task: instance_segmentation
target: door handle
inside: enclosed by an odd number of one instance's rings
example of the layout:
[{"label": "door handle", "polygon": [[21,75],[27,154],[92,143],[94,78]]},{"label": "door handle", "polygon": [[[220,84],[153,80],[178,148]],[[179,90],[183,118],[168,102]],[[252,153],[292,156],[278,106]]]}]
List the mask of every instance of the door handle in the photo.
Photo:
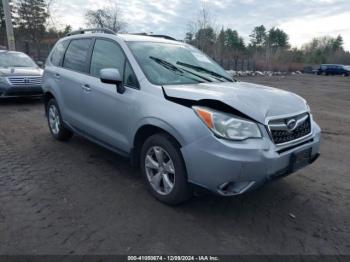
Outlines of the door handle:
[{"label": "door handle", "polygon": [[89,85],[87,84],[85,84],[81,86],[84,91],[87,92],[91,92],[91,89]]},{"label": "door handle", "polygon": [[56,79],[60,79],[60,74],[56,73],[54,74],[56,75],[54,75]]}]

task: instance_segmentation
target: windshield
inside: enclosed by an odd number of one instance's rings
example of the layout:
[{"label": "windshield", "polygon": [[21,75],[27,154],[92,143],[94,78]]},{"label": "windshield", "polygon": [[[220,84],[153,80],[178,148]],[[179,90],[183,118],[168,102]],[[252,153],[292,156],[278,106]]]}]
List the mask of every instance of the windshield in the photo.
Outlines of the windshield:
[{"label": "windshield", "polygon": [[232,82],[232,78],[215,62],[207,56],[195,48],[191,46],[183,44],[175,44],[152,42],[128,42],[128,45],[149,81],[154,84],[159,85],[191,84],[195,84],[205,82]]},{"label": "windshield", "polygon": [[30,57],[23,53],[16,53],[6,52],[4,53],[0,53],[0,67],[38,67]]},{"label": "windshield", "polygon": [[350,66],[344,66],[345,71],[346,70],[349,70],[350,72]]}]

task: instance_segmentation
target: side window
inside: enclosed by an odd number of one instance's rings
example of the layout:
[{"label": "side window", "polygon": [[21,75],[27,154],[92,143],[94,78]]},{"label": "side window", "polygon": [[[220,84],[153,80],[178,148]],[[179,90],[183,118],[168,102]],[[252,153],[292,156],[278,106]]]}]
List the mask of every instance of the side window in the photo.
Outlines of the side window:
[{"label": "side window", "polygon": [[90,74],[93,76],[98,77],[100,76],[100,70],[106,68],[114,68],[118,69],[121,75],[123,75],[123,70],[125,58],[124,54],[121,48],[117,44],[112,42],[112,41],[97,39],[94,48],[91,60]]},{"label": "side window", "polygon": [[78,39],[76,40],[72,40],[67,50],[64,58],[63,67],[74,70],[80,72],[87,72],[87,67],[89,50],[92,39]]},{"label": "side window", "polygon": [[136,76],[133,71],[129,62],[127,61],[125,65],[124,77],[123,81],[124,85],[135,88],[139,88],[139,85]]},{"label": "side window", "polygon": [[50,58],[52,64],[56,66],[60,66],[62,61],[63,56],[69,42],[70,41],[63,41],[59,43],[58,43],[53,51],[53,52],[51,56],[51,60]]}]

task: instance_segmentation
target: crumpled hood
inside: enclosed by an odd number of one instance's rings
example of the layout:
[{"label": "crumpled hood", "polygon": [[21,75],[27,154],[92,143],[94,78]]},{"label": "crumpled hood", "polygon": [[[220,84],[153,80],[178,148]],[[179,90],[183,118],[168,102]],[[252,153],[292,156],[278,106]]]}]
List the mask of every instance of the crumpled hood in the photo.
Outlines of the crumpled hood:
[{"label": "crumpled hood", "polygon": [[297,113],[308,110],[308,108],[305,100],[299,96],[293,93],[275,88],[243,82],[206,83],[194,85],[168,85],[163,87],[167,96],[175,98],[180,98],[199,101],[205,99],[217,100],[222,102],[261,123],[265,123],[266,118],[276,116]]},{"label": "crumpled hood", "polygon": [[33,67],[12,67],[4,68],[0,67],[0,76],[8,77],[9,76],[41,76],[43,75],[43,71],[41,68]]}]

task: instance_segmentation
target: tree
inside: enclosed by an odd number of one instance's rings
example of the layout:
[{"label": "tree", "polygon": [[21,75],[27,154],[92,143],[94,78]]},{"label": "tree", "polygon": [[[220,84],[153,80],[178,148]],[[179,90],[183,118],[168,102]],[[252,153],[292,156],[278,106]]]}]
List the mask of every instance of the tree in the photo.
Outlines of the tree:
[{"label": "tree", "polygon": [[88,10],[85,15],[86,20],[88,25],[93,27],[100,28],[107,28],[112,30],[115,32],[119,32],[125,29],[127,25],[125,21],[124,21],[122,17],[122,13],[118,6],[114,3],[111,7],[95,10]]},{"label": "tree", "polygon": [[334,50],[338,50],[343,49],[343,43],[344,45],[343,38],[341,35],[339,35],[331,42],[333,42],[332,49]]},{"label": "tree", "polygon": [[72,26],[70,25],[66,25],[62,33],[63,35],[67,35],[68,33],[72,32]]},{"label": "tree", "polygon": [[225,51],[226,50],[225,43],[225,32],[223,26],[219,33],[216,40],[216,48],[217,60],[221,62],[221,64],[223,64],[223,60]]},{"label": "tree", "polygon": [[193,20],[188,23],[188,32],[185,34],[189,36],[191,35],[195,37],[191,43],[200,49],[204,52],[210,55],[215,56],[213,52],[213,48],[216,42],[216,38],[215,23],[214,23],[208,8],[206,6],[205,2],[202,2],[202,6],[197,15]]},{"label": "tree", "polygon": [[245,49],[245,46],[243,38],[239,36],[238,32],[236,30],[228,29],[225,32],[225,46],[229,48],[237,50],[241,50],[241,51]]},{"label": "tree", "polygon": [[215,44],[216,39],[216,35],[214,30],[212,27],[208,27],[206,28],[202,28],[198,30],[195,34],[194,42],[197,47],[204,52],[213,56],[214,56],[213,52],[213,47]]},{"label": "tree", "polygon": [[34,43],[37,49],[37,55],[40,59],[40,44],[46,30],[45,25],[49,15],[47,11],[45,0],[18,0],[18,6],[17,12],[18,16],[16,17],[17,25],[21,32],[23,34],[32,42]]},{"label": "tree", "polygon": [[274,49],[275,50],[279,48],[284,49],[289,48],[289,44],[288,42],[289,38],[287,34],[282,30],[278,28],[274,28],[274,27],[269,30],[267,38],[268,45]]},{"label": "tree", "polygon": [[185,39],[184,39],[186,43],[192,43],[192,42],[194,38],[194,37],[193,33],[189,32],[187,32],[185,36]]},{"label": "tree", "polygon": [[265,45],[265,43],[267,36],[266,29],[264,25],[259,25],[261,26],[256,26],[253,30],[251,35],[250,36],[251,45],[254,47],[261,47]]},{"label": "tree", "polygon": [[0,28],[5,27],[4,14],[3,10],[2,1],[0,1]]},{"label": "tree", "polygon": [[[339,60],[343,61],[341,54],[345,54],[343,47],[343,39],[341,35],[340,35],[335,38],[328,36],[326,36],[315,38],[310,42],[306,44],[302,47],[305,57],[306,62],[313,63],[320,63],[335,62]],[[337,60],[335,60],[335,54],[337,54]]]}]

